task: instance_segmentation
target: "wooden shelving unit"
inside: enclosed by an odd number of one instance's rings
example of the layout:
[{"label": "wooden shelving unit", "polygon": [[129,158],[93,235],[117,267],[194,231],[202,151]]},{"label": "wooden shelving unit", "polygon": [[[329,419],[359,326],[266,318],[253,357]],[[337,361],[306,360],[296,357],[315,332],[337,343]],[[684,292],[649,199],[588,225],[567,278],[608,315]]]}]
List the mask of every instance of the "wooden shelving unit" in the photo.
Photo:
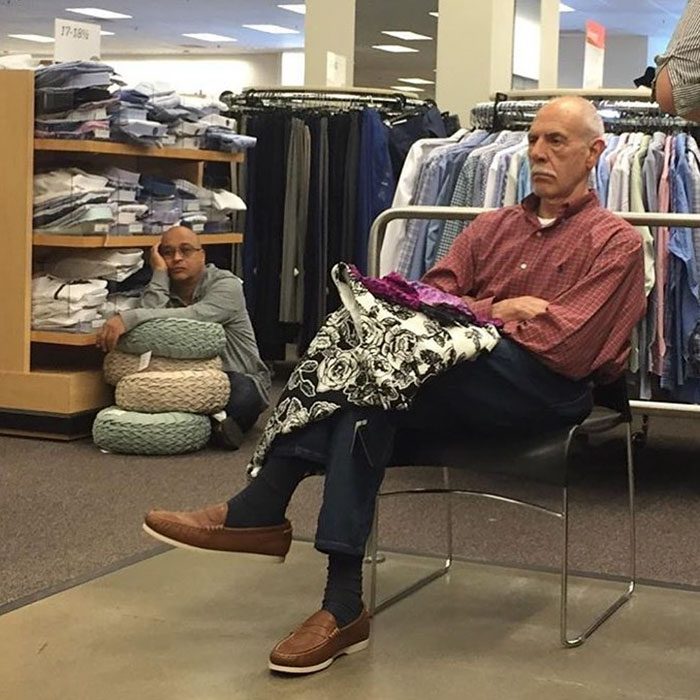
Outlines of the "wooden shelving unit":
[{"label": "wooden shelving unit", "polygon": [[[160,240],[160,235],[143,235],[139,234],[126,236],[105,234],[95,235],[85,235],[63,234],[59,232],[54,233],[42,231],[33,231],[33,246],[79,248],[115,248],[138,247],[150,247]],[[198,239],[202,245],[233,244],[243,243],[243,233],[232,233],[208,234],[199,234]]]},{"label": "wooden shelving unit", "polygon": [[163,159],[185,160],[209,162],[243,162],[245,156],[241,153],[228,153],[199,149],[165,148],[134,146],[107,141],[91,140],[44,139],[34,139],[34,150],[70,153],[105,154],[121,156],[149,157]]},{"label": "wooden shelving unit", "polygon": [[[3,251],[6,264],[3,270],[3,294],[0,301],[0,433],[29,434],[67,439],[88,434],[94,412],[112,402],[112,390],[104,382],[97,364],[94,333],[72,333],[31,330],[31,275],[34,249],[49,247],[74,248],[151,247],[160,236],[148,235],[112,236],[108,235],[78,235],[32,230],[33,180],[35,163],[42,167],[89,166],[96,162],[109,162],[141,172],[185,179],[202,186],[205,162],[236,164],[244,161],[244,155],[191,149],[140,147],[104,141],[34,139],[34,75],[32,71],[0,71],[0,92],[5,98],[0,115],[0,146],[5,167],[0,170],[0,210],[3,215]],[[243,241],[242,233],[229,232],[218,234],[199,234],[202,245],[237,244]]]},{"label": "wooden shelving unit", "polygon": [[96,342],[96,333],[82,333],[55,331],[44,331],[32,330],[30,336],[31,341],[40,343],[72,346],[77,347],[94,346]]}]

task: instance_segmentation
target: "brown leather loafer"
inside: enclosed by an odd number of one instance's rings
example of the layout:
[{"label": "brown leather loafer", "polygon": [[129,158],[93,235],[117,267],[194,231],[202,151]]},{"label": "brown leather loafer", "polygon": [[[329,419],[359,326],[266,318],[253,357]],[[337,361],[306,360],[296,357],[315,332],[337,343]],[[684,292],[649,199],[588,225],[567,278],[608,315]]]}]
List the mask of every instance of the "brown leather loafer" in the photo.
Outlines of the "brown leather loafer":
[{"label": "brown leather loafer", "polygon": [[325,669],[339,656],[363,650],[369,645],[370,623],[367,611],[363,610],[357,619],[342,629],[338,628],[335,617],[328,611],[322,610],[315,613],[286,638],[277,644],[271,653],[269,663],[270,670],[286,673],[297,674],[313,673]]},{"label": "brown leather loafer", "polygon": [[151,536],[173,546],[188,549],[245,554],[273,558],[279,562],[283,562],[291,544],[292,530],[290,522],[286,520],[281,525],[249,528],[229,528],[224,525],[227,512],[227,503],[207,507],[199,511],[181,512],[173,512],[162,510],[152,510],[146,515],[143,528]]}]

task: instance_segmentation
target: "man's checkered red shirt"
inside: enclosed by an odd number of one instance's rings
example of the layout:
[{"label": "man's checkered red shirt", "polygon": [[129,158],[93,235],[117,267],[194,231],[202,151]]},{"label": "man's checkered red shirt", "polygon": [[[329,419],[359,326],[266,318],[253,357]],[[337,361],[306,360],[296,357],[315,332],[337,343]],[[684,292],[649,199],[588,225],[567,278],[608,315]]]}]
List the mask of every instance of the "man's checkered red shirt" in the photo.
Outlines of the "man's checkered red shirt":
[{"label": "man's checkered red shirt", "polygon": [[480,215],[456,239],[448,254],[424,276],[423,281],[451,294],[476,298],[472,308],[483,316],[490,316],[493,302],[523,296],[539,297],[549,302],[547,312],[528,321],[513,321],[505,324],[503,333],[536,355],[553,370],[574,380],[591,376],[598,382],[610,382],[624,371],[630,348],[630,335],[645,311],[644,268],[641,238],[633,227],[601,206],[594,192],[590,192],[586,197],[568,206],[551,226],[543,227],[536,214],[539,199],[532,194],[520,204]]}]

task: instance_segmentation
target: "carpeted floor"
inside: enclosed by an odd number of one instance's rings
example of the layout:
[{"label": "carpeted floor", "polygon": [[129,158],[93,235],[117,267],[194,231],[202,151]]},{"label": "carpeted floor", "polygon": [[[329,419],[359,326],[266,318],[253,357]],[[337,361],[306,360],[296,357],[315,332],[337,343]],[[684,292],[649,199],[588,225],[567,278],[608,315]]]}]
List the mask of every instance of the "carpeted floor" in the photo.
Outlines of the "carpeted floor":
[{"label": "carpeted floor", "polygon": [[[244,468],[259,433],[253,433],[237,454],[210,450],[178,458],[131,457],[100,453],[89,441],[67,443],[0,437],[0,613],[51,592],[166,549],[140,531],[141,515],[150,507],[189,508],[223,500],[245,484]],[[637,457],[638,574],[642,579],[700,587],[700,470],[698,466],[700,439],[696,421],[654,419],[649,442]],[[594,466],[580,467],[571,490],[572,524],[572,566],[579,571],[619,574],[624,571],[625,520],[624,471],[620,464],[619,445],[607,442],[590,447]],[[473,499],[461,499],[454,505],[455,553],[463,558],[516,565],[556,567],[561,539],[557,523],[537,513]],[[437,553],[441,550],[444,532],[444,512],[433,495],[407,499],[387,499],[381,510],[380,537],[384,548]],[[312,477],[300,485],[289,512],[297,538],[312,539],[323,480]],[[386,487],[439,484],[438,469],[391,469],[385,481]],[[458,474],[453,482],[462,486],[507,487],[509,493],[535,497],[542,489],[515,487],[509,479]]]}]

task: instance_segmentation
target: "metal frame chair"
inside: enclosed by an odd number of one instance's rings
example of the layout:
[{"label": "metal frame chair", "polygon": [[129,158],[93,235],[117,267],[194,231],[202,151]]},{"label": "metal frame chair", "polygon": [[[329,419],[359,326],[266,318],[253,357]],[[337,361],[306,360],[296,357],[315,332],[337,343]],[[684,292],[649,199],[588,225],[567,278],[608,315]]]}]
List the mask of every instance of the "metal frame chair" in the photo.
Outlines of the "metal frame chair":
[{"label": "metal frame chair", "polygon": [[[449,572],[453,560],[451,499],[453,495],[475,496],[526,507],[558,518],[562,525],[560,624],[560,641],[563,646],[569,648],[580,646],[608,619],[631,598],[635,588],[636,568],[635,543],[634,473],[631,416],[624,377],[613,384],[594,390],[596,406],[590,416],[580,424],[544,435],[519,439],[502,446],[490,444],[476,445],[474,441],[425,445],[424,436],[398,434],[399,451],[392,463],[406,466],[430,464],[443,467],[444,486],[440,488],[419,488],[380,492],[375,513],[375,520],[367,551],[371,568],[370,614],[375,615]],[[569,636],[568,626],[569,532],[569,509],[568,490],[570,462],[574,440],[581,436],[604,433],[623,424],[625,431],[629,510],[629,570],[626,590],[579,635]],[[381,602],[377,602],[378,513],[381,499],[414,493],[423,494],[445,494],[447,503],[447,556],[442,566]],[[450,488],[449,477],[450,466],[467,453],[469,457],[469,469],[512,474],[561,487],[561,506],[558,510],[492,493]],[[525,465],[512,469],[515,458]]]}]

